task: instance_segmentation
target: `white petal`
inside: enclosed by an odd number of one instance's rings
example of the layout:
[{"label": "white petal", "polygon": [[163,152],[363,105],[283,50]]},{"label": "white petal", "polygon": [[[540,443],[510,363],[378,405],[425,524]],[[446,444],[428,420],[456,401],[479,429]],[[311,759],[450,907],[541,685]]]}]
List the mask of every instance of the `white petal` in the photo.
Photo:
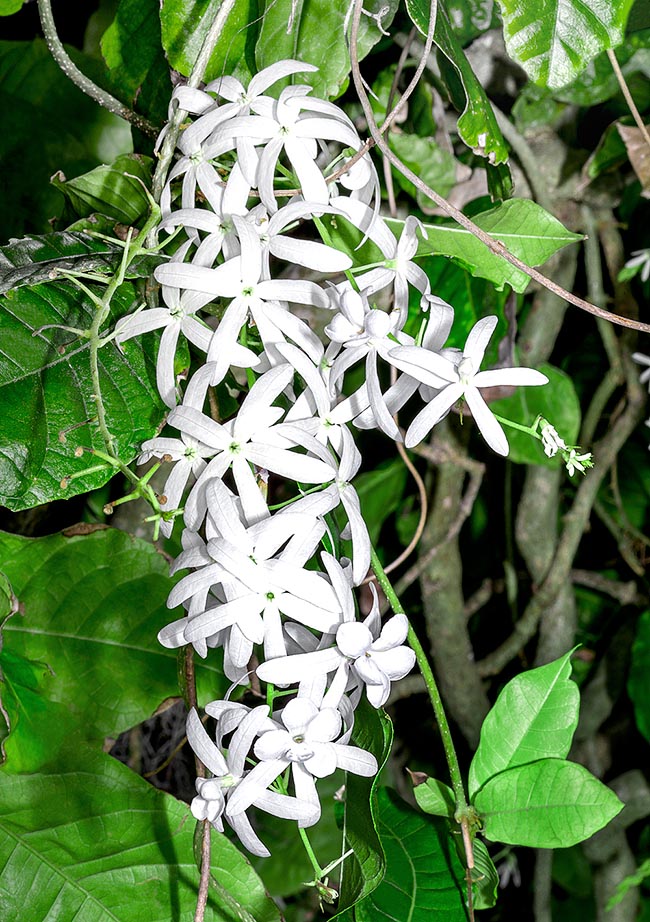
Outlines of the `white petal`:
[{"label": "white petal", "polygon": [[483,371],[473,376],[472,384],[479,388],[497,386],[543,385],[549,382],[547,376],[540,372],[531,368],[517,367]]},{"label": "white petal", "polygon": [[334,671],[341,661],[341,655],[335,647],[308,653],[279,658],[261,663],[257,669],[257,676],[264,681],[280,685],[286,685],[296,683],[318,674],[326,674]]},{"label": "white petal", "polygon": [[228,768],[224,758],[210,738],[201,721],[195,708],[191,708],[187,718],[186,729],[188,741],[192,749],[203,765],[215,775],[220,776],[228,773]]},{"label": "white petal", "polygon": [[406,448],[411,448],[420,443],[427,435],[433,427],[451,408],[463,393],[465,387],[460,383],[447,385],[427,406],[420,411],[411,424],[406,434],[405,442]]},{"label": "white petal", "polygon": [[378,766],[375,757],[370,753],[357,747],[339,744],[332,744],[336,750],[338,767],[356,774],[368,777],[372,776],[378,772]]},{"label": "white petal", "polygon": [[480,431],[488,445],[497,453],[503,456],[507,456],[509,449],[509,445],[502,427],[488,407],[477,388],[471,387],[466,389],[465,398]]},{"label": "white petal", "polygon": [[498,319],[496,316],[489,316],[480,319],[474,326],[468,336],[463,353],[464,357],[469,358],[471,361],[475,370],[479,368],[483,360],[484,354],[490,339],[497,325]]}]

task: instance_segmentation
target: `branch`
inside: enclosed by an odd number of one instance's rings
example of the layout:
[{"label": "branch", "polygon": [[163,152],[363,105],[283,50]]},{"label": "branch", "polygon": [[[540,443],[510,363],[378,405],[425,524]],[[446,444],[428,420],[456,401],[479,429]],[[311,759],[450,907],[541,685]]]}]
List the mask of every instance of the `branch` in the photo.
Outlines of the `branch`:
[{"label": "branch", "polygon": [[59,38],[54,21],[51,4],[51,0],[38,0],[38,10],[45,40],[54,59],[64,73],[80,90],[93,99],[104,108],[129,122],[146,134],[154,137],[158,135],[160,129],[144,117],[135,112],[97,85],[81,72],[71,60]]},{"label": "branch", "polygon": [[[387,145],[374,117],[360,71],[356,50],[358,39],[359,26],[363,0],[355,0],[354,12],[351,28],[351,63],[352,75],[358,97],[367,120],[369,132],[378,148],[397,169],[440,208],[460,225],[487,246],[490,251],[501,257],[555,294],[572,304],[596,316],[625,327],[645,332],[650,332],[650,325],[611,313],[569,292],[549,279],[536,269],[526,264],[507,249],[503,243],[495,240],[472,221],[461,211],[452,205],[425,183],[398,158]],[[432,18],[437,7],[436,0],[431,0]]]}]

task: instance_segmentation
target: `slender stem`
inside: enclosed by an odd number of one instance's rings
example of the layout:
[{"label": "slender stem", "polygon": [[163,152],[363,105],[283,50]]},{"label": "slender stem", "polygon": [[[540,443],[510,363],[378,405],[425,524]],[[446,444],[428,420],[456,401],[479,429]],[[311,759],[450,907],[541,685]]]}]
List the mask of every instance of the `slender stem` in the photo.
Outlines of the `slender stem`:
[{"label": "slender stem", "polygon": [[109,111],[128,121],[146,134],[156,136],[160,130],[155,125],[122,103],[106,91],[99,87],[80,71],[71,60],[59,38],[54,21],[51,4],[51,0],[38,0],[38,10],[45,40],[54,59],[66,76],[83,92]]},{"label": "slender stem", "polygon": [[[611,313],[577,296],[561,287],[534,268],[525,263],[509,251],[502,242],[494,239],[477,225],[461,211],[450,203],[424,182],[397,157],[387,145],[375,120],[360,70],[357,49],[360,20],[363,0],[355,0],[350,37],[352,75],[358,97],[367,120],[369,131],[378,148],[397,169],[440,208],[466,230],[479,240],[490,250],[563,299],[587,312],[619,325],[645,332],[650,332],[650,325]],[[431,10],[436,11],[436,0],[431,1]]]},{"label": "slender stem", "polygon": [[315,879],[319,880],[323,877],[324,873],[323,869],[320,866],[317,859],[305,830],[299,826],[299,832],[303,845],[308,856],[313,869],[315,873]]},{"label": "slender stem", "polygon": [[201,870],[199,888],[195,913],[194,918],[194,922],[203,922],[209,893],[210,875],[211,843],[211,825],[208,819],[203,821],[203,830],[201,854]]},{"label": "slender stem", "polygon": [[[456,801],[456,812],[459,817],[467,812],[468,806],[457,756],[452,739],[448,721],[434,675],[425,652],[414,630],[409,624],[407,639],[416,656],[417,662],[424,679],[440,732]],[[381,564],[374,548],[371,548],[371,566],[395,614],[406,614]]]},{"label": "slender stem", "polygon": [[607,54],[616,77],[624,97],[636,124],[641,132],[646,143],[650,148],[650,135],[646,126],[633,99],[626,81],[616,57],[615,53],[612,49],[608,49]]}]

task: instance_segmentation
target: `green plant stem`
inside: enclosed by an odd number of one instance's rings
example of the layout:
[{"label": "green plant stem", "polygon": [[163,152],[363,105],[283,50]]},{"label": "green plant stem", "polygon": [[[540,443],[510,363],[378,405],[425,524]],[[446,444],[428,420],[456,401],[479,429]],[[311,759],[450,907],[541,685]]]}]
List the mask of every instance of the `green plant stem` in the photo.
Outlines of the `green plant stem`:
[{"label": "green plant stem", "polygon": [[[459,820],[468,813],[468,806],[458,760],[445,711],[435,678],[425,652],[415,632],[409,622],[407,639],[416,656],[419,668],[423,677],[439,728],[442,740],[456,802],[456,815]],[[374,548],[371,548],[371,564],[373,571],[395,614],[406,614],[386,574]]]},{"label": "green plant stem", "polygon": [[308,856],[313,869],[315,873],[315,879],[320,881],[323,876],[324,872],[320,866],[305,830],[299,826],[299,832],[303,845]]},{"label": "green plant stem", "polygon": [[80,90],[93,99],[104,108],[129,122],[148,135],[157,136],[159,129],[155,125],[123,104],[109,93],[98,86],[79,70],[69,57],[59,38],[54,21],[51,4],[51,0],[38,0],[38,10],[45,40],[54,59],[64,73]]}]

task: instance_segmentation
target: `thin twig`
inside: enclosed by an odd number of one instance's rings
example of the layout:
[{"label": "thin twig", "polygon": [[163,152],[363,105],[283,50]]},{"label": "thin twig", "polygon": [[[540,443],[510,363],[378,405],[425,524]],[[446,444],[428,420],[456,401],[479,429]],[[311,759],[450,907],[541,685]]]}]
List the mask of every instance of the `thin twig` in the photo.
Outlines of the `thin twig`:
[{"label": "thin twig", "polygon": [[203,922],[209,893],[210,875],[211,845],[211,825],[209,820],[205,819],[203,823],[202,845],[201,852],[201,874],[196,908],[194,918],[194,922]]},{"label": "thin twig", "polygon": [[624,97],[636,124],[641,132],[646,143],[650,148],[650,135],[631,94],[628,86],[616,57],[615,53],[612,49],[608,49],[607,54],[616,77]]},{"label": "thin twig", "polygon": [[[392,106],[407,59],[410,52],[410,48],[416,34],[416,29],[413,27],[404,46],[399,57],[391,85],[386,107],[387,113],[391,113]],[[383,156],[383,168],[387,194],[388,204],[391,217],[396,218],[397,214],[394,185],[391,168],[389,162]]]},{"label": "thin twig", "polygon": [[[568,302],[596,316],[625,327],[645,332],[650,332],[650,325],[611,313],[585,300],[562,288],[533,267],[529,266],[513,254],[499,241],[495,240],[458,209],[441,196],[425,183],[392,152],[384,140],[375,120],[361,74],[356,49],[362,4],[362,0],[356,0],[351,30],[351,55],[352,75],[356,91],[366,117],[369,131],[378,148],[397,169],[440,208],[461,226],[484,244],[492,252],[502,257],[525,274]],[[431,7],[434,11],[437,3],[433,0]]]},{"label": "thin twig", "polygon": [[632,580],[625,582],[610,579],[597,572],[580,569],[573,569],[569,575],[573,584],[584,586],[607,595],[616,600],[621,606],[630,605],[645,605],[649,599],[639,592],[636,582]]},{"label": "thin twig", "polygon": [[155,137],[159,132],[159,128],[144,117],[132,110],[106,91],[98,86],[79,70],[69,57],[59,38],[52,11],[51,0],[38,0],[38,7],[41,24],[45,40],[54,59],[64,73],[80,90],[93,99],[104,108],[129,122],[146,134]]}]

